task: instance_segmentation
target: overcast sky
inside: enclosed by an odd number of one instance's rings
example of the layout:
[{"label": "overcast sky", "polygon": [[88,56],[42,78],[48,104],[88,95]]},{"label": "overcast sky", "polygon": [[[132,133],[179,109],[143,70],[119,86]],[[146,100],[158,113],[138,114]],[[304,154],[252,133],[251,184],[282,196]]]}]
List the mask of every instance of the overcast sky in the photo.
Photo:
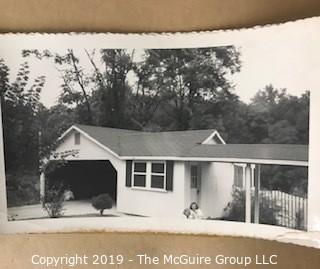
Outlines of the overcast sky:
[{"label": "overcast sky", "polygon": [[[300,95],[307,90],[319,90],[319,78],[320,62],[318,58],[320,43],[319,38],[312,27],[296,27],[296,31],[286,31],[272,27],[272,28],[256,31],[250,31],[240,39],[235,40],[234,44],[240,49],[242,66],[241,72],[232,76],[231,79],[235,85],[235,91],[243,101],[248,102],[254,95],[259,90],[270,84],[277,88],[286,88],[290,94],[296,95]],[[41,96],[41,100],[46,106],[50,106],[56,103],[62,81],[52,62],[45,60],[42,61],[29,59],[31,70],[31,78],[41,74],[46,76],[46,84]],[[12,80],[15,77],[19,64],[26,60],[21,57],[21,53],[10,51],[10,48],[5,48],[1,53],[0,57],[4,58],[11,71],[10,76]],[[80,56],[81,65],[86,68],[92,68],[83,50],[76,49],[75,53]]]}]

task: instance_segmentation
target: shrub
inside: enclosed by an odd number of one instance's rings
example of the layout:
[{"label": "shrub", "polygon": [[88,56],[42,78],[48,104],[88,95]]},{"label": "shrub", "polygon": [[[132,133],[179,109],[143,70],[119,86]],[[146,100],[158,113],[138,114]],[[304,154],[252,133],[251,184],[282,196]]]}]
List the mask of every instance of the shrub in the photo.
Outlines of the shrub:
[{"label": "shrub", "polygon": [[39,203],[40,198],[39,175],[34,171],[24,170],[19,172],[13,173],[6,173],[7,195],[7,199],[8,207],[35,204]]},{"label": "shrub", "polygon": [[[224,220],[240,221],[245,222],[245,191],[240,189],[234,188],[232,195],[232,202],[228,204],[228,206],[224,209],[225,213]],[[263,224],[276,225],[278,224],[277,217],[280,211],[280,207],[272,204],[272,200],[265,198],[267,197],[260,196],[260,206],[259,223]],[[254,217],[254,205],[253,201],[254,197],[252,193],[251,214],[251,221]]]},{"label": "shrub", "polygon": [[111,198],[109,194],[105,193],[106,194],[101,194],[97,196],[92,198],[92,206],[101,213],[99,214],[102,215],[103,215],[104,210],[112,208],[113,203],[113,199]]},{"label": "shrub", "polygon": [[296,212],[295,217],[295,229],[303,230],[307,227],[304,226],[304,216],[303,212],[304,213],[302,209],[300,209]]},{"label": "shrub", "polygon": [[47,189],[45,193],[45,197],[41,197],[42,206],[43,208],[48,214],[50,218],[57,218],[62,216],[63,215],[64,195],[64,189],[62,184],[58,185],[55,185]]}]

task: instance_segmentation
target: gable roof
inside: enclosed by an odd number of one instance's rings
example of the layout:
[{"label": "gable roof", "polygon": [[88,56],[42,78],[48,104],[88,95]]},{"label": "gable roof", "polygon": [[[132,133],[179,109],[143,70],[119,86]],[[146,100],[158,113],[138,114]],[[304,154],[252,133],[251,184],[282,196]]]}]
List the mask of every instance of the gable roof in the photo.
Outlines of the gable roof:
[{"label": "gable roof", "polygon": [[262,163],[297,165],[307,166],[308,158],[308,145],[272,144],[203,144],[204,141],[213,134],[218,133],[215,129],[160,132],[148,132],[84,125],[77,124],[68,129],[62,136],[61,139],[74,129],[81,132],[95,142],[119,157],[125,159],[138,159],[144,157],[177,158],[184,160],[199,160],[237,162]]},{"label": "gable roof", "polygon": [[214,129],[202,130],[175,131],[163,132],[146,132],[122,129],[117,129],[113,128],[82,125],[77,124],[75,127],[81,130],[100,143],[115,153],[119,156],[174,156],[176,157],[185,155],[196,145],[200,144],[215,131]]}]

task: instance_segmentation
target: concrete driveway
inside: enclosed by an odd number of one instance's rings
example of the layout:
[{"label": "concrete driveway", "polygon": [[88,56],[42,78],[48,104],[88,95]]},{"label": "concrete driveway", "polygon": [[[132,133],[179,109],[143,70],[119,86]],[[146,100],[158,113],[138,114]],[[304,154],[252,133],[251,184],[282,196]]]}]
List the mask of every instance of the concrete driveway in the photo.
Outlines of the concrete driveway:
[{"label": "concrete driveway", "polygon": [[[25,206],[13,207],[8,208],[8,220],[24,220],[28,219],[49,218],[47,213],[42,207],[40,203],[35,205],[29,205]],[[96,217],[100,215],[98,211],[93,208],[90,200],[80,200],[78,201],[65,201],[64,206],[63,217],[77,217],[86,216],[84,217],[94,216]],[[117,212],[115,208],[114,208],[103,211],[105,216],[111,216],[115,217],[126,216],[124,214]]]}]

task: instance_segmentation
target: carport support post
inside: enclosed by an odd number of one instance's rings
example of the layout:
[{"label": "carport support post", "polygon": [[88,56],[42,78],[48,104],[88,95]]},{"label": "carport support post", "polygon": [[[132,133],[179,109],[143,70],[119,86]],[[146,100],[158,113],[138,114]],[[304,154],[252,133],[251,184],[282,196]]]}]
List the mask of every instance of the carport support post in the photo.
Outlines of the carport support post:
[{"label": "carport support post", "polygon": [[260,207],[259,208],[260,196],[260,164],[256,164],[255,166],[254,175],[255,190],[254,201],[254,223],[259,223],[259,217],[260,211],[259,213]]},{"label": "carport support post", "polygon": [[40,199],[42,199],[45,195],[45,174],[43,171],[40,176]]},{"label": "carport support post", "polygon": [[245,168],[245,189],[246,193],[245,198],[245,222],[247,223],[251,223],[251,174],[252,176],[251,164],[247,164]]}]

